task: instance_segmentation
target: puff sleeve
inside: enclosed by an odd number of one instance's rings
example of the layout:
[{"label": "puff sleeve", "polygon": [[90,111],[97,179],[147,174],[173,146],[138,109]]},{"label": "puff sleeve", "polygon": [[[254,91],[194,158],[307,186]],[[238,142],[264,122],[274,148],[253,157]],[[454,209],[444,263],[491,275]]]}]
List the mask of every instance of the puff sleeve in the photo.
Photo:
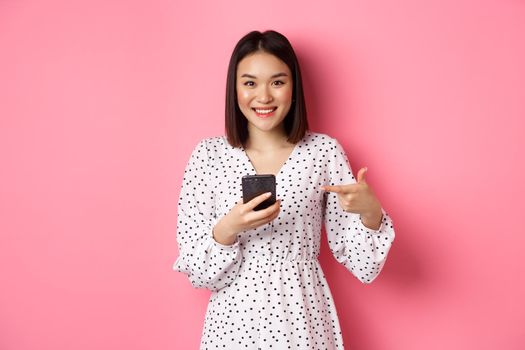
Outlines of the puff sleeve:
[{"label": "puff sleeve", "polygon": [[215,200],[211,173],[212,169],[205,138],[193,150],[184,172],[183,181],[178,203],[177,236],[179,255],[172,268],[187,275],[193,287],[198,288],[205,288],[215,292],[228,285],[235,279],[240,268],[241,260],[241,252],[238,240],[230,246],[219,244],[213,237],[212,230],[218,220],[215,211]]},{"label": "puff sleeve", "polygon": [[[336,260],[343,265],[357,278],[363,283],[369,284],[378,276],[384,265],[390,248],[395,238],[395,234],[392,220],[386,211],[381,207],[382,215],[381,227],[377,230],[368,229],[362,222],[359,214],[345,212],[340,206],[337,194],[332,192],[325,192],[323,219],[327,235],[328,243],[331,251]],[[337,140],[333,139],[329,146],[326,169],[325,185],[332,185],[351,184],[357,182],[353,175],[349,161],[342,147]]]}]

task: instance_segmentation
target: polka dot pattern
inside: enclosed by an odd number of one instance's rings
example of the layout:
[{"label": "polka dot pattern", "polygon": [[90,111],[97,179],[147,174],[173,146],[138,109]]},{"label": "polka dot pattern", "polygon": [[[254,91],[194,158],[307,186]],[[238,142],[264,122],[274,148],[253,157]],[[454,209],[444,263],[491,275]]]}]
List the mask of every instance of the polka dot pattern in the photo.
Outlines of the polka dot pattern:
[{"label": "polka dot pattern", "polygon": [[256,173],[243,148],[230,147],[224,136],[211,137],[201,140],[193,150],[185,170],[178,206],[177,240],[179,245],[179,256],[173,266],[174,270],[185,273],[195,288],[206,288],[212,291],[206,313],[200,348],[205,349],[344,349],[343,340],[336,310],[328,284],[318,260],[321,229],[324,224],[330,249],[335,258],[363,283],[371,283],[382,270],[395,235],[392,219],[384,209],[380,229],[372,230],[363,225],[358,214],[344,212],[338,203],[337,194],[320,191],[319,186],[356,183],[347,156],[337,140],[324,134],[308,131],[303,139],[298,143],[276,176],[278,198],[282,199],[280,215],[271,223],[239,233],[233,245],[226,246],[214,241],[212,229],[217,221],[228,212],[242,196],[241,176]]}]

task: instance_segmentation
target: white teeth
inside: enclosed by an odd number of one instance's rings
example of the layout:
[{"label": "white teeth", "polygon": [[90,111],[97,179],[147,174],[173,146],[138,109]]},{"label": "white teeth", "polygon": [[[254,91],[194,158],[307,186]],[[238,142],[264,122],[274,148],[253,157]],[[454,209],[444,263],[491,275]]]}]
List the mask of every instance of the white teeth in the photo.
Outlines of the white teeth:
[{"label": "white teeth", "polygon": [[255,109],[256,112],[260,114],[266,114],[270,113],[276,109],[277,108],[274,108],[270,109]]}]

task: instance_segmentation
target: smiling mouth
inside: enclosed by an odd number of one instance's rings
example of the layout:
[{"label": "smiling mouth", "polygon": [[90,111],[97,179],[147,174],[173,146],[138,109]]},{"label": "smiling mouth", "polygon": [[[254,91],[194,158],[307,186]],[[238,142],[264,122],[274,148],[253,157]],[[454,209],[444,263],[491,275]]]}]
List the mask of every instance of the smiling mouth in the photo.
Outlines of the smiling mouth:
[{"label": "smiling mouth", "polygon": [[261,115],[265,115],[269,114],[273,112],[277,109],[277,107],[273,107],[271,108],[252,108],[257,114]]}]

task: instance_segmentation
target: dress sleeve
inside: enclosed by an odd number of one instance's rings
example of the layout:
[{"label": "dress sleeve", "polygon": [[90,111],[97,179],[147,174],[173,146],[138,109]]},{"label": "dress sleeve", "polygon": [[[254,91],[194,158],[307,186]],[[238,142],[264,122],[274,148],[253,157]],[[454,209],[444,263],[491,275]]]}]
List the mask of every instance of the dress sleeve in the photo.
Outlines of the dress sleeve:
[{"label": "dress sleeve", "polygon": [[[325,192],[324,221],[329,247],[336,260],[347,268],[356,277],[363,283],[370,283],[378,276],[384,265],[386,258],[395,236],[393,223],[387,212],[381,207],[382,214],[381,225],[378,230],[369,229],[362,223],[359,214],[345,212],[340,206],[337,194],[332,192]],[[326,185],[336,185],[356,183],[347,157],[341,145],[334,139],[328,151]]]},{"label": "dress sleeve", "polygon": [[198,143],[191,155],[184,172],[183,181],[178,203],[177,236],[179,255],[172,268],[187,275],[193,287],[198,288],[205,288],[213,291],[217,291],[230,284],[236,278],[241,262],[241,250],[237,240],[230,246],[219,244],[213,237],[212,230],[218,220],[215,211],[215,198],[212,190],[211,169],[205,139]]}]

